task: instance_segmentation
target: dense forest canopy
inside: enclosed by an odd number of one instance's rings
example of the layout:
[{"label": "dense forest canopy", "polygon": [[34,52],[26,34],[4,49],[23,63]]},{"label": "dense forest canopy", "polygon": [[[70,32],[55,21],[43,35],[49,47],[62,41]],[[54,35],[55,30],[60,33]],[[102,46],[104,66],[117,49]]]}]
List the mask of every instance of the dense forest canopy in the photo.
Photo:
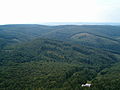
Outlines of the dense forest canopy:
[{"label": "dense forest canopy", "polygon": [[[100,25],[66,25],[54,26],[34,25],[36,24],[31,25],[1,25],[0,28],[0,90],[119,90],[120,78],[120,26]],[[92,85],[89,87],[82,87],[81,85],[88,83]]]}]

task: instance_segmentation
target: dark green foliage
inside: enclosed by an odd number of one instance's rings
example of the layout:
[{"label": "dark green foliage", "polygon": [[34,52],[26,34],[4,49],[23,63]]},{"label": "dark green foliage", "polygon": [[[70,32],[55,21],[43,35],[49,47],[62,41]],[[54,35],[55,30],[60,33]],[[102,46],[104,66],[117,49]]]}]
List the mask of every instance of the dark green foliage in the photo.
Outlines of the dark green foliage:
[{"label": "dark green foliage", "polygon": [[103,67],[108,65],[117,61],[116,57],[111,53],[97,49],[89,48],[77,45],[72,45],[68,43],[58,41],[54,40],[41,39],[37,39],[35,40],[24,44],[20,44],[15,46],[8,47],[4,49],[1,51],[1,55],[3,55],[0,60],[1,61],[4,63],[10,61],[12,61],[20,63],[28,62],[33,61],[39,61],[43,60],[56,62],[57,61],[61,62],[74,63],[82,63],[86,64],[93,65],[100,67]]},{"label": "dark green foliage", "polygon": [[81,84],[83,84],[95,78],[97,74],[98,73],[105,68],[110,66],[112,64],[119,61],[117,57],[117,56],[112,53],[105,51],[97,49],[85,47],[77,45],[74,45],[60,41],[53,40],[47,39],[35,39],[33,41],[21,44],[15,45],[10,46],[0,50],[0,89],[3,90],[50,90],[48,89],[57,90],[84,90],[89,89],[91,88],[87,88],[81,87]]},{"label": "dark green foliage", "polygon": [[120,82],[120,63],[118,63],[106,69],[101,71],[98,75],[93,81],[93,88],[92,86],[93,90],[120,90],[120,86],[119,88]]},{"label": "dark green foliage", "polygon": [[[14,64],[15,63],[9,64],[11,66],[4,66],[0,68],[1,73],[0,74],[1,77],[0,78],[1,81],[0,86],[1,86],[0,89],[6,88],[4,89],[7,90],[21,90],[21,89],[23,90],[27,88],[38,88],[36,89],[41,88],[58,88],[62,87],[63,84],[67,78],[66,76],[66,72],[69,75],[69,71],[73,72],[71,73],[76,72],[72,70],[75,68],[79,68],[79,66],[71,64],[64,63],[48,62],[50,63],[46,62],[28,62],[30,63]],[[67,77],[69,78],[71,77]]]},{"label": "dark green foliage", "polygon": [[[5,25],[0,27],[0,90],[119,90],[120,80],[120,43],[120,27],[116,26],[103,26],[105,25],[99,26],[95,25],[89,26],[86,25],[80,26],[73,25],[53,26],[31,25]],[[84,84],[88,82],[93,85],[90,87],[81,87],[81,84]],[[48,38],[50,39],[41,39],[37,37]],[[51,39],[57,39],[55,40],[49,40]],[[56,41],[60,39],[62,41]],[[69,44],[73,42],[75,44]],[[82,44],[80,45],[74,45],[76,44]],[[96,49],[100,47],[102,49]]]}]

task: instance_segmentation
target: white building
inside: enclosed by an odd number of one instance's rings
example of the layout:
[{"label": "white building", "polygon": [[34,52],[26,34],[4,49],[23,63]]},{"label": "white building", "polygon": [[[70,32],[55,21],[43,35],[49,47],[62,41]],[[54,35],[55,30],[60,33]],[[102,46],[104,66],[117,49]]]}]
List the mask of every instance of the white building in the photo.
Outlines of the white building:
[{"label": "white building", "polygon": [[87,83],[85,84],[80,85],[83,87],[90,87],[92,85]]}]

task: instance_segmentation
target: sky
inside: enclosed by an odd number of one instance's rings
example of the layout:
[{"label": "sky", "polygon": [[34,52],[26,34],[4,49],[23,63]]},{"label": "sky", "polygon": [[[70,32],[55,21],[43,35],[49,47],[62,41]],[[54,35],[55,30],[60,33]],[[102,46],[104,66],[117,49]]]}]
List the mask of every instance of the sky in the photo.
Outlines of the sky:
[{"label": "sky", "polygon": [[0,0],[0,24],[37,24],[49,22],[120,22],[120,0]]}]

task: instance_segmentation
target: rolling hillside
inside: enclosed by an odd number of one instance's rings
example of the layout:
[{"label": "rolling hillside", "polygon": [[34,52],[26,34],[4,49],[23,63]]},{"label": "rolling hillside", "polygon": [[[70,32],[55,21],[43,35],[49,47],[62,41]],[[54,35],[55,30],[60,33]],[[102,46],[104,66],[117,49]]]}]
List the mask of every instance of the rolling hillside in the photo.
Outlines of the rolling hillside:
[{"label": "rolling hillside", "polygon": [[[69,25],[51,26],[37,25],[33,24],[29,25],[1,25],[0,28],[0,90],[108,90],[106,89],[113,90],[119,90],[119,80],[120,80],[119,76],[120,50],[120,26],[98,25]],[[90,82],[92,86],[90,87],[81,87],[81,85],[86,83]]]},{"label": "rolling hillside", "polygon": [[103,36],[97,35],[90,33],[80,33],[73,35],[71,38],[71,40],[75,43],[83,45],[91,46],[92,47],[101,48],[109,50],[114,50],[118,51],[119,50],[120,42],[117,40],[115,40],[109,37],[105,37]]},{"label": "rolling hillside", "polygon": [[[35,38],[39,38],[37,37],[52,39],[57,40],[66,41],[83,45],[87,46],[91,46],[93,47],[106,49],[115,51],[119,52],[120,50],[120,32],[120,28],[119,26],[101,25],[69,25],[53,26],[35,25],[31,25],[27,24],[29,25],[6,25],[0,26],[0,44],[1,48],[7,45],[9,45],[13,43],[18,43],[34,39]],[[82,34],[81,33],[85,34],[86,32],[87,36],[83,38],[79,38],[78,36]]]},{"label": "rolling hillside", "polygon": [[[28,41],[30,42],[20,44],[7,47],[6,48],[1,50],[1,57],[4,65],[5,60],[6,61],[10,61],[8,60],[15,62],[27,62],[40,60],[44,59],[43,60],[49,61],[49,60],[62,62],[75,63],[82,63],[94,65],[94,64],[99,66],[100,64],[105,65],[111,63],[118,61],[117,60],[113,54],[113,53],[108,52],[103,50],[96,49],[88,47],[81,46],[77,45],[74,45],[60,41],[53,40],[47,39],[39,39],[39,38],[32,41]],[[6,57],[7,57],[9,58],[6,59]],[[108,62],[109,59],[109,63]],[[4,56],[5,54],[5,57]],[[16,57],[18,58],[15,58]]]},{"label": "rolling hillside", "polygon": [[29,42],[11,46],[5,48],[0,51],[0,89],[3,90],[22,90],[42,90],[69,90],[78,90],[82,89],[83,90],[87,88],[81,87],[82,86],[80,85],[95,78],[97,74],[98,73],[102,70],[117,62],[119,62],[119,58],[114,54],[103,50],[86,47],[70,44],[65,42],[47,39],[36,39],[34,40]]}]

